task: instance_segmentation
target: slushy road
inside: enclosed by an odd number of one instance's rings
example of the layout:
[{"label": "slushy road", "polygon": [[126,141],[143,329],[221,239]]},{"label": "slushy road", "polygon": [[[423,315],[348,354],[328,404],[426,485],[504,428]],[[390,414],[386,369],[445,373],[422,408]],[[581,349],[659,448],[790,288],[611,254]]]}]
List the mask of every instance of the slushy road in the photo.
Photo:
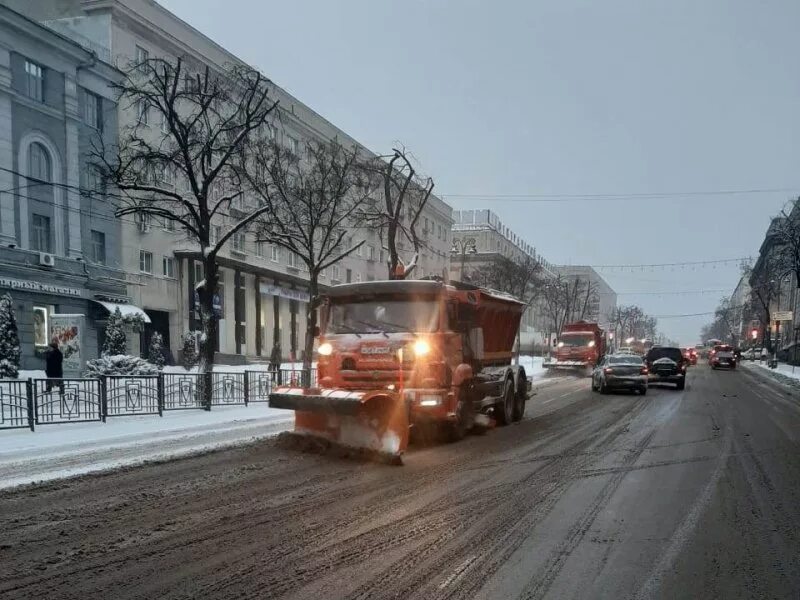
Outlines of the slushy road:
[{"label": "slushy road", "polygon": [[686,391],[651,386],[648,395],[600,395],[589,390],[589,379],[566,379],[550,385],[530,400],[524,421],[449,445],[412,448],[401,468],[362,463],[280,449],[272,441],[159,464],[0,493],[0,598],[373,598],[468,599],[603,598],[800,598],[800,400],[748,368],[724,373],[703,365],[691,368]]}]

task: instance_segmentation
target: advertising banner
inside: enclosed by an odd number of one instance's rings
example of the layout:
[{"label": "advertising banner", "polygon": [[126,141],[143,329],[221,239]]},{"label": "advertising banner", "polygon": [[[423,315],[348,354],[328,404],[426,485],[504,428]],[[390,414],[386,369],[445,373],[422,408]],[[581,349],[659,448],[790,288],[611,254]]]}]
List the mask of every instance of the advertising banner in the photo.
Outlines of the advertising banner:
[{"label": "advertising banner", "polygon": [[59,348],[63,355],[63,369],[65,377],[77,377],[83,372],[85,360],[83,341],[85,326],[85,316],[77,314],[51,314],[49,318],[50,333],[49,340],[57,339]]}]

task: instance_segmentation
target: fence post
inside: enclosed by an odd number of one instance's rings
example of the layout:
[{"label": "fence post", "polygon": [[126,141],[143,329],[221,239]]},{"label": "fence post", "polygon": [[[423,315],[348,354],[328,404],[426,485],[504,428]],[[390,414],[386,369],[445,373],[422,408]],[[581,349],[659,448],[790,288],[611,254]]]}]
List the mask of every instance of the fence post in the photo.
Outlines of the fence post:
[{"label": "fence post", "polygon": [[163,372],[159,372],[157,376],[157,401],[158,415],[163,418],[164,402],[164,387]]},{"label": "fence post", "polygon": [[208,403],[204,407],[206,411],[210,411],[213,400],[213,372],[206,372],[202,374],[203,384],[203,399],[206,395],[205,390],[208,389]]},{"label": "fence post", "polygon": [[29,426],[31,431],[35,431],[34,422],[35,424],[34,403],[33,392],[32,387],[32,383],[30,378],[28,378],[25,385],[26,389],[26,395],[28,411],[28,420]]},{"label": "fence post", "polygon": [[104,424],[106,421],[108,407],[107,400],[107,376],[103,375],[99,380],[101,407],[100,405],[101,415],[101,419]]},{"label": "fence post", "polygon": [[245,406],[249,405],[248,404],[249,398],[249,371],[245,370],[243,375],[244,379],[243,383],[244,401]]}]

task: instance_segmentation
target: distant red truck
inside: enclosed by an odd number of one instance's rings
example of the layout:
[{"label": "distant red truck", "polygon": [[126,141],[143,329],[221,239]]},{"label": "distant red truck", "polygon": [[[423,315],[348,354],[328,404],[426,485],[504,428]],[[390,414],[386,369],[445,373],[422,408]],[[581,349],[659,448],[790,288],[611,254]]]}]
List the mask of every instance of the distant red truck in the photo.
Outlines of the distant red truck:
[{"label": "distant red truck", "polygon": [[550,358],[544,362],[544,367],[550,369],[571,368],[569,369],[592,368],[606,354],[606,336],[604,330],[596,323],[584,321],[579,321],[565,325]]}]

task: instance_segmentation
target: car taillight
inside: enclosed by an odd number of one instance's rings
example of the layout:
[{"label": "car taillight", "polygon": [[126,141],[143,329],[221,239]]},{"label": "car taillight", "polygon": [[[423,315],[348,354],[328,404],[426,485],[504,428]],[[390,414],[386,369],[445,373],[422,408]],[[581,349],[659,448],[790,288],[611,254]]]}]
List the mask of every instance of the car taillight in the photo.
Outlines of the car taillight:
[{"label": "car taillight", "polygon": [[647,367],[645,366],[646,367],[642,367],[640,371],[640,374],[645,375],[649,372]]}]

